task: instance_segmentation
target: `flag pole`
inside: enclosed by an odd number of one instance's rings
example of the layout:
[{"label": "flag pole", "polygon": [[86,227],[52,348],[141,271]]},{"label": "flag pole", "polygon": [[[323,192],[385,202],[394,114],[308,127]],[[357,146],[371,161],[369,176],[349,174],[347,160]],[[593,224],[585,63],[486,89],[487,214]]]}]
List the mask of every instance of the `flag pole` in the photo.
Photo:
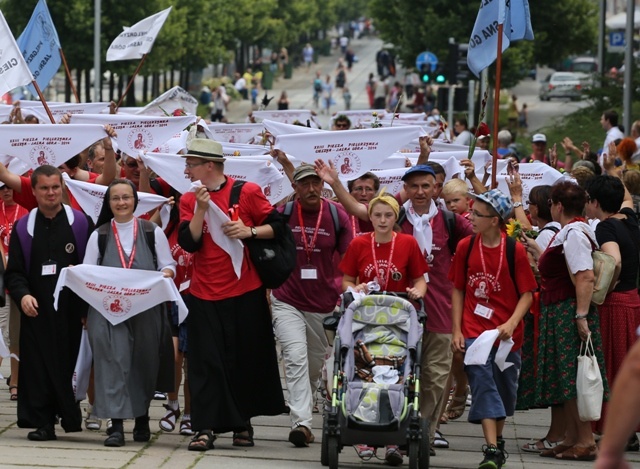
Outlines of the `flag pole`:
[{"label": "flag pole", "polygon": [[116,106],[116,109],[120,107],[124,98],[127,94],[132,85],[135,78],[139,72],[146,58],[147,54],[144,54],[141,59],[133,75],[129,81],[125,90],[123,94],[120,98]]},{"label": "flag pole", "polygon": [[33,80],[31,83],[34,87],[43,105],[52,124],[56,123],[54,118],[48,106],[40,88],[39,87],[36,80]]},{"label": "flag pole", "polygon": [[496,72],[493,120],[493,141],[492,164],[491,189],[497,187],[497,154],[498,141],[497,136],[499,129],[499,117],[500,97],[501,79],[502,57],[503,24],[498,24],[498,40],[497,49]]},{"label": "flag pole", "polygon": [[71,76],[66,59],[66,58],[61,47],[60,46],[59,51],[65,70],[66,76],[70,84],[71,89],[73,93],[77,103],[81,103],[76,89]]}]

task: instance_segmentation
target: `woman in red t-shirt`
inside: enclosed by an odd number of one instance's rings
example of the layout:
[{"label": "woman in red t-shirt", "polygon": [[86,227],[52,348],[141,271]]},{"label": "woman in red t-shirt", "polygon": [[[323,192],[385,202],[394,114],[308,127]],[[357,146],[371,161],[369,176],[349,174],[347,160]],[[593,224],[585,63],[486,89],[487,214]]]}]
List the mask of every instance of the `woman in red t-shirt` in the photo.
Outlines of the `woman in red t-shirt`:
[{"label": "woman in red t-shirt", "polygon": [[399,205],[395,198],[383,192],[370,202],[368,212],[374,231],[360,236],[353,239],[339,267],[344,274],[342,284],[344,290],[350,287],[357,291],[366,293],[376,291],[406,292],[411,299],[423,298],[427,289],[426,273],[428,272],[428,266],[416,240],[413,236],[393,231],[399,212]]}]

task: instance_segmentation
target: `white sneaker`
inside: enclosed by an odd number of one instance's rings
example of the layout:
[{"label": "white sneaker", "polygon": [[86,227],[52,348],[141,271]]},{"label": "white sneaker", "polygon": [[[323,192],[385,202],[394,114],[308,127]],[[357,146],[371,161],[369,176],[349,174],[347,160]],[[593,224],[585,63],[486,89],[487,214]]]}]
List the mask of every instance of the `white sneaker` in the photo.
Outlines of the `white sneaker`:
[{"label": "white sneaker", "polygon": [[88,430],[97,431],[101,429],[102,424],[102,420],[93,416],[92,413],[93,408],[90,404],[86,409],[85,428]]}]

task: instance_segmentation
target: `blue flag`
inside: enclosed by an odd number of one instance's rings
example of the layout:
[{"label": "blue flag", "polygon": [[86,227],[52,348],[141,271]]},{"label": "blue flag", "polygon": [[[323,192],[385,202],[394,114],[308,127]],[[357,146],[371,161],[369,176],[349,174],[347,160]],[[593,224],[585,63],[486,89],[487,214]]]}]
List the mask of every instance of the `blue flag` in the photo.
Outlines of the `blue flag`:
[{"label": "blue flag", "polygon": [[502,53],[508,48],[511,42],[524,39],[531,40],[533,39],[528,0],[481,0],[480,8],[469,43],[467,58],[469,69],[477,76],[497,59],[498,37],[498,25],[503,24],[502,43]]},{"label": "blue flag", "polygon": [[[45,89],[60,67],[61,63],[60,48],[60,42],[45,0],[39,0],[25,29],[16,42],[33,76],[41,90]],[[29,89],[32,94],[37,95],[34,87],[29,84]]]}]

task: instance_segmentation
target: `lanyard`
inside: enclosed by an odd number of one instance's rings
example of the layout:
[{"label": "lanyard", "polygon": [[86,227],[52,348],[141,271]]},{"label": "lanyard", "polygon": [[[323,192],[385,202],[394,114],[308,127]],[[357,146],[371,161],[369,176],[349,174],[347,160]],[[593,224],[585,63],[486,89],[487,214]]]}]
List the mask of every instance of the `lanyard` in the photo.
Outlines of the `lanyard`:
[{"label": "lanyard", "polygon": [[9,223],[7,218],[6,213],[5,203],[3,201],[2,206],[2,211],[4,219],[4,224],[6,236],[8,237],[10,236],[12,227],[14,226],[16,221],[18,212],[19,211],[19,207],[16,203],[14,213],[13,222]]},{"label": "lanyard", "polygon": [[130,269],[133,263],[135,257],[136,251],[136,243],[138,228],[138,221],[134,216],[133,237],[133,245],[128,264],[125,262],[124,253],[121,242],[119,237],[118,232],[115,221],[112,219],[112,228],[114,235],[119,255],[121,261],[122,267],[126,269]]},{"label": "lanyard", "polygon": [[374,242],[375,244],[375,237],[373,231],[371,234],[371,246],[373,262],[377,277],[380,288],[382,291],[386,291],[389,279],[391,275],[391,268],[395,245],[396,239],[396,234],[394,231],[392,238],[389,258],[387,262],[387,275],[384,284],[381,284],[382,275],[382,271],[378,263],[376,256]]},{"label": "lanyard", "polygon": [[298,220],[300,225],[301,231],[301,235],[304,247],[305,252],[307,256],[308,264],[311,264],[311,255],[314,249],[322,217],[323,209],[324,205],[324,201],[321,201],[321,203],[315,228],[310,244],[308,244],[302,214],[302,209],[300,203],[298,203]]},{"label": "lanyard", "polygon": [[356,226],[355,217],[356,216],[352,215],[351,216],[352,232],[354,237],[356,237],[358,235],[356,231]]},{"label": "lanyard", "polygon": [[[490,294],[491,286],[492,282],[490,282],[487,275],[487,271],[485,262],[483,250],[482,237],[480,237],[479,244],[479,248],[484,277],[487,282],[487,298]],[[495,278],[496,284],[499,280],[499,277],[501,272],[504,258],[504,247],[506,243],[505,240],[506,239],[504,235],[501,234],[499,263],[497,273]]]}]

